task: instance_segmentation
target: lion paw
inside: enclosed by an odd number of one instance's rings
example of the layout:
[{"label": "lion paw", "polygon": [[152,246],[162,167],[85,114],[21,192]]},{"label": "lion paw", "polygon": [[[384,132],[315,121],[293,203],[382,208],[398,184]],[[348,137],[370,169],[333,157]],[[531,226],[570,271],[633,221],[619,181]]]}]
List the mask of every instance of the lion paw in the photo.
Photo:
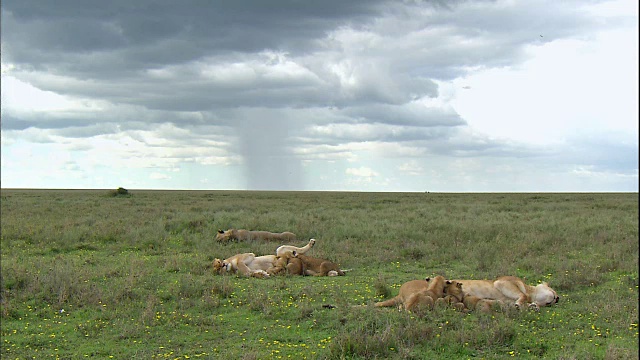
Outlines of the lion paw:
[{"label": "lion paw", "polygon": [[271,276],[266,272],[267,271],[262,270],[255,270],[251,275],[252,277],[261,278],[267,278]]},{"label": "lion paw", "polygon": [[528,305],[529,309],[531,309],[535,311],[539,311],[540,310],[539,306],[535,303],[531,303]]}]

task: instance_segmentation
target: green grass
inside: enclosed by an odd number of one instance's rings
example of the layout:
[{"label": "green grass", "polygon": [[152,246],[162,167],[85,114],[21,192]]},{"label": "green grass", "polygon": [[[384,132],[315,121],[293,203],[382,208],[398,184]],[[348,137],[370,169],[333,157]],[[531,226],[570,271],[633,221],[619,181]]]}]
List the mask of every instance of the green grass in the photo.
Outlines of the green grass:
[{"label": "green grass", "polygon": [[[6,359],[95,357],[169,359],[228,357],[232,359],[296,358],[301,359],[467,359],[547,358],[554,359],[638,359],[638,194],[493,194],[164,191],[129,190],[128,196],[114,196],[107,190],[1,190],[1,357]],[[443,308],[419,315],[371,307],[372,302],[395,295],[403,281],[436,275],[452,278],[492,278],[502,275],[517,275],[532,285],[546,280],[560,295],[560,303],[537,312],[509,310],[493,314],[464,314]],[[278,277],[262,279],[212,275],[212,260],[250,251],[260,255],[274,252],[279,243],[254,242],[219,244],[212,241],[217,230],[231,227],[297,233],[300,247],[310,238],[318,239],[312,255],[330,259],[351,270],[345,277]]]}]

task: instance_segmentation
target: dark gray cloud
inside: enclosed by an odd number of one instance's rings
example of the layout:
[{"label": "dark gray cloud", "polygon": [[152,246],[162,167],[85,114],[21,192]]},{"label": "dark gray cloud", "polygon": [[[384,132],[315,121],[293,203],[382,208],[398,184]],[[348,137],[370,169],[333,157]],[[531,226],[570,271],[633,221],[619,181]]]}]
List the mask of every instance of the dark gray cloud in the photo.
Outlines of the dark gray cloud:
[{"label": "dark gray cloud", "polygon": [[[370,20],[369,16],[377,13],[378,1],[330,1],[319,4],[296,1],[263,2],[257,1],[216,1],[204,3],[200,1],[112,1],[107,4],[82,1],[57,1],[53,3],[34,1],[7,1],[2,3],[3,29],[3,43],[12,61],[27,64],[38,69],[46,68],[48,64],[56,64],[71,74],[94,77],[111,76],[117,68],[126,72],[178,63],[207,56],[232,52],[251,53],[269,49],[277,49],[294,53],[305,50],[337,26]],[[107,62],[111,55],[116,55],[120,61]],[[93,58],[105,59],[90,67]],[[72,61],[65,61],[70,53],[74,55]]]}]

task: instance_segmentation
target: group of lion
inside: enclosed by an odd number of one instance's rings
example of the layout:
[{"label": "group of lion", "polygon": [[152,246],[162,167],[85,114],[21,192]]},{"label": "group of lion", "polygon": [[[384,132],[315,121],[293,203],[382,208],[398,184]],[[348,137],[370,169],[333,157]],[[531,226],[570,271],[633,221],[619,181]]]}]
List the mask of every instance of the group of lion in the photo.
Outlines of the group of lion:
[{"label": "group of lion", "polygon": [[421,308],[431,309],[438,305],[452,306],[459,310],[474,310],[482,312],[489,312],[497,308],[501,308],[505,306],[513,306],[517,308],[528,307],[537,310],[542,306],[552,305],[559,301],[558,295],[546,282],[533,286],[525,284],[522,279],[512,276],[505,276],[492,280],[447,280],[442,276],[420,280],[412,280],[405,283],[401,286],[398,295],[388,300],[375,303],[376,307],[396,307],[414,312]]},{"label": "group of lion", "polygon": [[[467,311],[472,310],[483,312],[489,312],[498,307],[511,306],[518,308],[531,308],[537,310],[541,307],[556,304],[559,300],[557,293],[545,282],[535,286],[527,285],[522,279],[512,276],[505,276],[492,280],[448,280],[441,276],[419,280],[412,280],[405,283],[400,287],[398,295],[390,299],[375,303],[375,307],[395,307],[414,312],[420,309],[431,309],[437,306],[451,306],[459,310]],[[316,240],[311,238],[305,246],[282,245],[276,249],[276,254],[257,256],[253,253],[240,253],[223,260],[216,258],[213,264],[214,272],[219,274],[237,273],[247,276],[264,278],[279,274],[322,276],[335,276],[344,275],[344,271],[331,261],[304,255],[315,246]],[[215,240],[224,242],[237,240],[292,241],[297,237],[291,232],[277,233],[231,229],[226,231],[219,230]]]},{"label": "group of lion", "polygon": [[[319,276],[341,276],[345,274],[337,264],[329,260],[308,256],[304,254],[315,246],[316,240],[312,238],[304,247],[298,247],[291,245],[283,245],[277,248],[275,254],[257,256],[253,253],[245,253],[237,254],[223,260],[216,258],[213,264],[214,272],[219,274],[236,273],[252,277],[264,278],[279,274]],[[289,232],[281,233],[272,233],[264,231],[254,231],[230,229],[226,231],[219,230],[216,241],[243,240],[270,240],[295,239],[295,234]]]}]

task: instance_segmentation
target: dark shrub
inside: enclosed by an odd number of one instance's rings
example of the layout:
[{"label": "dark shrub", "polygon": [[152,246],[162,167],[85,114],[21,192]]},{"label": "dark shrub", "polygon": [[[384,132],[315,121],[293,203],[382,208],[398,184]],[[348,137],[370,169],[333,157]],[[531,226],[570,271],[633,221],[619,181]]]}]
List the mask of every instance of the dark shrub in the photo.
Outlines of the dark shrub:
[{"label": "dark shrub", "polygon": [[128,190],[124,188],[120,187],[115,190],[111,190],[109,193],[109,195],[113,197],[122,196],[130,196],[130,194]]}]

